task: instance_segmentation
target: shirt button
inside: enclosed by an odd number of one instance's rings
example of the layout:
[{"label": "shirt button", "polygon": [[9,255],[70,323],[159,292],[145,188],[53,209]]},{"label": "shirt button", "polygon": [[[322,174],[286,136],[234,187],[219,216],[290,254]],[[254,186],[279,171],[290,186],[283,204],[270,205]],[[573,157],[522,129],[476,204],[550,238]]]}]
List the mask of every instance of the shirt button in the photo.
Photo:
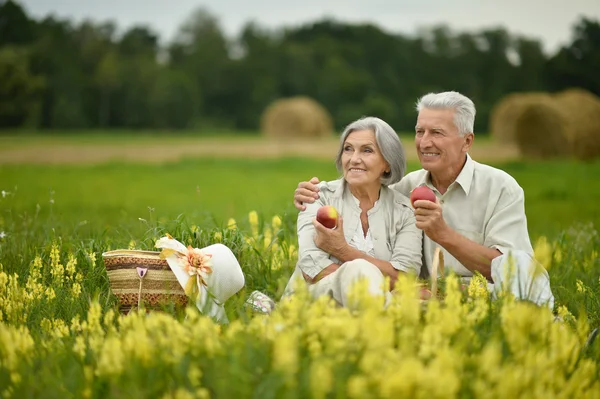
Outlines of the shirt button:
[{"label": "shirt button", "polygon": [[440,203],[443,204],[444,204],[444,200],[440,200]]}]

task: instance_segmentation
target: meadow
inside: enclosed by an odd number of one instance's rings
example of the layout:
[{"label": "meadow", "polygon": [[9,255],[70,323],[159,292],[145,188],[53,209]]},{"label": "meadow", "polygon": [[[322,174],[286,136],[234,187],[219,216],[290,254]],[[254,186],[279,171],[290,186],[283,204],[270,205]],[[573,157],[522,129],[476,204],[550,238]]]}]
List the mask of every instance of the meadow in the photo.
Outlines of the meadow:
[{"label": "meadow", "polygon": [[[424,305],[417,300],[414,282],[402,280],[394,294],[392,304],[385,310],[356,287],[357,312],[339,309],[326,299],[311,301],[304,294],[283,303],[268,317],[253,313],[242,304],[252,290],[258,289],[278,300],[295,264],[295,211],[291,202],[297,182],[316,176],[328,180],[338,177],[332,159],[303,156],[273,157],[232,157],[209,156],[150,162],[109,161],[105,162],[3,162],[2,155],[30,146],[30,140],[16,138],[0,142],[6,145],[0,159],[0,397],[169,397],[352,398],[405,397],[600,397],[600,340],[591,340],[591,332],[600,325],[600,238],[596,230],[600,224],[600,186],[594,183],[600,172],[600,162],[493,160],[492,164],[510,173],[525,190],[529,230],[539,260],[548,267],[557,304],[553,312],[507,298],[491,302],[477,278],[465,292],[451,275],[443,280],[445,299]],[[221,241],[234,251],[246,276],[246,287],[225,305],[231,324],[220,326],[191,307],[185,310],[120,316],[100,257],[103,251],[120,248],[153,249],[155,240],[166,233],[198,249]],[[67,143],[87,149],[114,139],[100,136],[89,140],[73,139]],[[169,145],[167,140],[144,139],[158,147]],[[234,140],[227,138],[220,144],[226,148]],[[411,159],[409,171],[419,166]],[[120,144],[132,143],[126,136]]]}]

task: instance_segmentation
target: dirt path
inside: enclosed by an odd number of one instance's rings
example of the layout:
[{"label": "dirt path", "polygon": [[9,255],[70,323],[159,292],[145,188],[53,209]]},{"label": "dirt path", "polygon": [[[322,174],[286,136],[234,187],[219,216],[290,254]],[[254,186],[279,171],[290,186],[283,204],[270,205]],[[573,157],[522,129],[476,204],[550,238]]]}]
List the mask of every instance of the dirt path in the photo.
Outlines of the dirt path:
[{"label": "dirt path", "polygon": [[[224,139],[208,138],[194,138],[166,140],[163,138],[155,140],[145,138],[137,142],[132,140],[120,143],[98,142],[70,142],[66,140],[42,140],[10,145],[0,149],[0,164],[95,164],[116,161],[151,163],[173,162],[185,158],[206,157],[267,159],[296,156],[324,159],[334,159],[339,144],[337,139],[275,141],[259,138]],[[478,160],[489,162],[518,159],[518,151],[512,146],[500,145],[487,139],[476,144],[470,153],[472,157]],[[417,159],[412,140],[403,139],[409,161]]]}]

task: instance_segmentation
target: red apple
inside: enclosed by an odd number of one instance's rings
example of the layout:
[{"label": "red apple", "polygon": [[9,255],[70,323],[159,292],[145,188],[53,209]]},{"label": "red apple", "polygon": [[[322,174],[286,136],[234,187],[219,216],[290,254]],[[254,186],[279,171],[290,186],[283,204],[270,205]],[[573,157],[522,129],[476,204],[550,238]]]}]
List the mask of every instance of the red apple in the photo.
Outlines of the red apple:
[{"label": "red apple", "polygon": [[317,221],[326,227],[332,229],[337,226],[338,213],[334,206],[326,205],[319,208],[317,212],[316,217]]},{"label": "red apple", "polygon": [[432,202],[436,202],[436,198],[435,194],[431,189],[426,186],[418,186],[411,192],[410,197],[411,204],[412,204],[414,208],[414,202],[418,200],[427,200]]}]

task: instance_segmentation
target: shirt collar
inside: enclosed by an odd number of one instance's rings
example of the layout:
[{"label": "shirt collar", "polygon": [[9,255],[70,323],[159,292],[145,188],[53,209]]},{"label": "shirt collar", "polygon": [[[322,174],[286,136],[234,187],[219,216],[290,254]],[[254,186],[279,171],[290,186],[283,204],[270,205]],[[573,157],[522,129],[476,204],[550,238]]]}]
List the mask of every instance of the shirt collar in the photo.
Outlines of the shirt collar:
[{"label": "shirt collar", "polygon": [[456,181],[463,189],[466,195],[469,195],[470,190],[473,178],[474,171],[475,161],[473,161],[471,157],[467,153],[467,159],[463,168],[457,177]]},{"label": "shirt collar", "polygon": [[[470,190],[473,178],[475,163],[472,159],[469,154],[466,154],[467,159],[461,171],[457,177],[455,181],[461,186],[466,195],[469,195]],[[433,189],[433,185],[431,181],[431,176],[429,171],[426,171],[422,176],[420,180],[417,182],[417,186],[426,185]]]}]

